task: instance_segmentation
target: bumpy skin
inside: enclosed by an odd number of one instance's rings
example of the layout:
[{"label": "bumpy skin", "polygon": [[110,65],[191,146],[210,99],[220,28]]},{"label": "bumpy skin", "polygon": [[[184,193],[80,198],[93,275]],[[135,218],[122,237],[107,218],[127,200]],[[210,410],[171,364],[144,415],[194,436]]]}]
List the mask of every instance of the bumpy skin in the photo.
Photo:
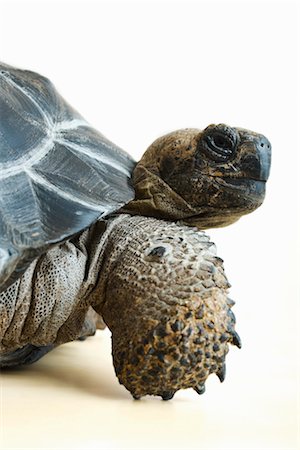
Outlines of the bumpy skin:
[{"label": "bumpy skin", "polygon": [[226,295],[229,285],[225,276],[221,259],[216,256],[216,249],[205,234],[195,229],[149,218],[129,217],[118,222],[112,231],[110,244],[107,248],[110,257],[105,259],[104,271],[107,275],[107,281],[104,304],[100,311],[112,332],[113,355],[115,370],[120,382],[137,398],[147,394],[160,395],[164,399],[170,399],[177,390],[192,387],[199,393],[204,393],[204,382],[210,373],[216,373],[222,382],[225,375],[225,356],[228,351],[228,343],[240,344],[238,336],[234,330],[234,317],[230,309],[232,302]]},{"label": "bumpy skin", "polygon": [[224,359],[228,349],[228,343],[240,345],[238,336],[234,330],[234,317],[231,311],[232,301],[227,298],[228,284],[225,276],[221,259],[217,257],[215,247],[204,233],[192,228],[160,220],[136,216],[120,215],[106,222],[99,222],[72,241],[51,250],[30,266],[30,270],[8,290],[0,295],[1,315],[1,350],[0,363],[3,367],[13,365],[18,357],[22,356],[25,363],[32,362],[42,356],[44,348],[48,351],[57,345],[79,338],[86,329],[85,319],[91,305],[102,316],[112,332],[114,366],[119,380],[137,398],[146,394],[161,395],[163,399],[170,399],[178,389],[192,387],[199,393],[204,393],[204,383],[209,373],[216,373],[222,382],[225,375]]}]

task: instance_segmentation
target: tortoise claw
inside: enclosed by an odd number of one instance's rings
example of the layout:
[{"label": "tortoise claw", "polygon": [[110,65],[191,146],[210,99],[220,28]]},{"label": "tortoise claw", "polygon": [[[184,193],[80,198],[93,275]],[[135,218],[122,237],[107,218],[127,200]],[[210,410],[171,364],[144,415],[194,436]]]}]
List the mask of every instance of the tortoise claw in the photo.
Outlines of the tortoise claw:
[{"label": "tortoise claw", "polygon": [[140,400],[141,396],[134,394],[132,394],[133,399],[136,400]]},{"label": "tortoise claw", "polygon": [[193,389],[197,392],[198,395],[200,395],[204,394],[205,390],[205,384],[203,383],[204,384],[199,384],[199,385],[194,387]]},{"label": "tortoise claw", "polygon": [[172,399],[174,397],[175,391],[166,391],[161,394],[162,400],[166,401]]},{"label": "tortoise claw", "polygon": [[237,323],[236,322],[236,319],[234,313],[233,314],[232,310],[229,309],[228,312],[229,317],[230,317],[233,324]]},{"label": "tortoise claw", "polygon": [[235,330],[233,330],[231,331],[232,339],[232,343],[233,345],[238,347],[240,350],[242,346],[241,340],[238,334]]},{"label": "tortoise claw", "polygon": [[230,306],[231,307],[235,305],[235,301],[228,297],[227,296],[227,300],[226,301],[229,307]]},{"label": "tortoise claw", "polygon": [[225,380],[226,372],[226,366],[224,363],[221,368],[216,372],[217,377],[218,377],[221,383]]}]

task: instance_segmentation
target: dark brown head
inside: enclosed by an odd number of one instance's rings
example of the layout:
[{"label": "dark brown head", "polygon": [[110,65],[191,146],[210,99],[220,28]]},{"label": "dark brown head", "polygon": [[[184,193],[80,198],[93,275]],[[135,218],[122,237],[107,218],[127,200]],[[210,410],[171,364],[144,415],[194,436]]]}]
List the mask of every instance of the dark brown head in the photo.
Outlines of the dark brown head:
[{"label": "dark brown head", "polygon": [[223,124],[209,126],[203,131],[196,129],[184,129],[173,132],[158,139],[149,147],[136,167],[133,174],[133,181],[136,192],[135,200],[126,206],[126,211],[131,213],[167,219],[176,220],[182,219],[185,223],[202,228],[226,226],[238,220],[242,215],[250,213],[262,204],[265,194],[265,185],[269,175],[271,156],[271,146],[269,142],[263,135],[240,128],[233,128]]}]

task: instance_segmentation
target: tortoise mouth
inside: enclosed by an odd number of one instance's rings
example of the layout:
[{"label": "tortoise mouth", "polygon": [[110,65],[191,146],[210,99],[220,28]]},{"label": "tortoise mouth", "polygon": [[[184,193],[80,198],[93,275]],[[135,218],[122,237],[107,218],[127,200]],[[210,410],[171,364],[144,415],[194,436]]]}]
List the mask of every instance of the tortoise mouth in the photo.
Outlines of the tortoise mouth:
[{"label": "tortoise mouth", "polygon": [[263,179],[253,178],[233,177],[223,177],[222,179],[228,182],[233,184],[237,184],[243,182],[259,182],[266,183],[267,180]]},{"label": "tortoise mouth", "polygon": [[266,180],[250,178],[235,177],[215,177],[215,181],[224,188],[229,188],[235,190],[243,191],[243,193],[247,193],[251,195],[262,195],[265,190]]},{"label": "tortoise mouth", "polygon": [[199,212],[183,219],[184,223],[190,226],[195,226],[201,229],[214,228],[227,226],[237,221],[240,217],[253,211],[261,205],[265,196],[266,181],[239,177],[212,177],[214,181],[213,184],[216,191],[214,195],[207,199],[207,203],[199,209]]}]

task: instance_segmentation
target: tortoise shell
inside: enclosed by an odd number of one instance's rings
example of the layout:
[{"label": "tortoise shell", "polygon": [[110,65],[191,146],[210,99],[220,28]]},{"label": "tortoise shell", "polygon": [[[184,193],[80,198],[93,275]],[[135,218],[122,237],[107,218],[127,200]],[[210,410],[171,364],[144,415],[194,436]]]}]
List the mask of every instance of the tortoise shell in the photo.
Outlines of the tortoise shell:
[{"label": "tortoise shell", "polygon": [[49,246],[67,239],[90,225],[94,221],[115,211],[134,198],[134,190],[130,181],[135,162],[130,156],[89,125],[58,93],[52,83],[46,78],[33,72],[20,70],[0,63],[0,290],[4,289],[22,274],[32,260],[45,251]]}]

